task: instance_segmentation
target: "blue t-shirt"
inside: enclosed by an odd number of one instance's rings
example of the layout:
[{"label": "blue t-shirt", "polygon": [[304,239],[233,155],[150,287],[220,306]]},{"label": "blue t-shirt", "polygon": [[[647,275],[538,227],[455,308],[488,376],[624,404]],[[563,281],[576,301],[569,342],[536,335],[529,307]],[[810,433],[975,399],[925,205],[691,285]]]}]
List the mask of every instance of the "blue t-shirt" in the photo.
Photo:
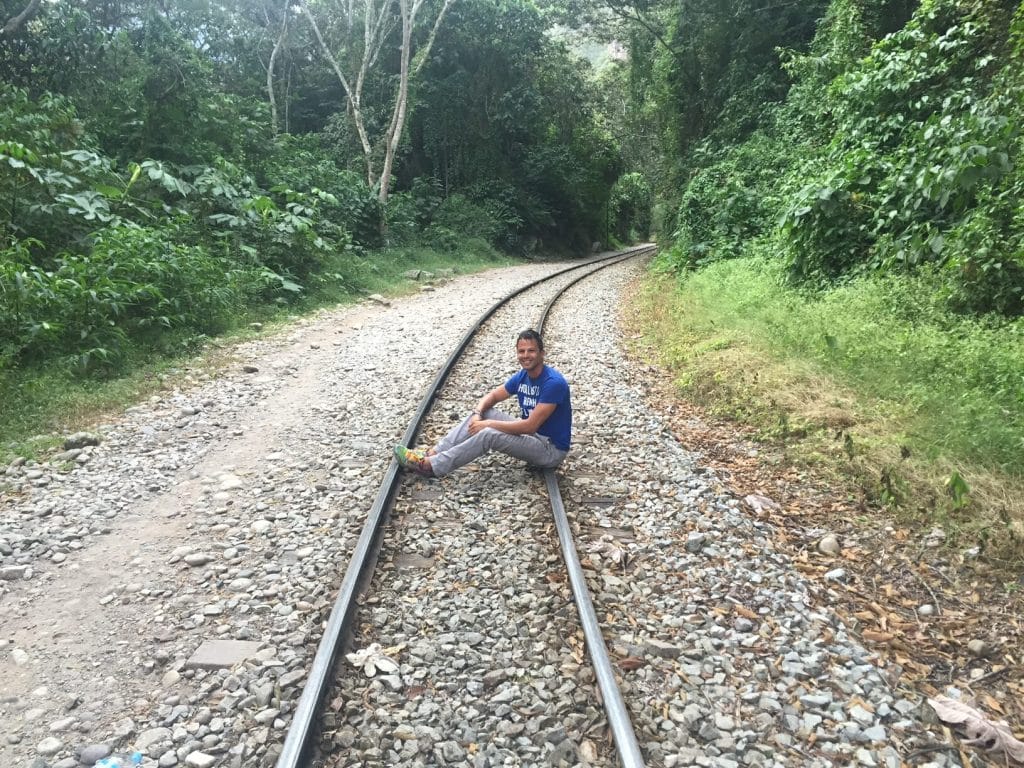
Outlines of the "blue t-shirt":
[{"label": "blue t-shirt", "polygon": [[568,450],[571,442],[572,412],[569,386],[563,375],[549,365],[544,365],[540,374],[536,379],[531,379],[524,368],[507,380],[503,387],[509,394],[517,397],[523,419],[527,419],[537,403],[547,403],[554,404],[556,408],[536,432],[549,438],[559,450]]}]

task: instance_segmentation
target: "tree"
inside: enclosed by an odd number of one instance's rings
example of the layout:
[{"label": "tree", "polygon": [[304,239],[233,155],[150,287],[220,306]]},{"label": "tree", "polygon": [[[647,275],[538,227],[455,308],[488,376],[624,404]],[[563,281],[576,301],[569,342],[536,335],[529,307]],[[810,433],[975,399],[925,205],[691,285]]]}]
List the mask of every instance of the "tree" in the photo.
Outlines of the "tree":
[{"label": "tree", "polygon": [[41,0],[30,0],[30,2],[18,13],[7,20],[0,32],[0,37],[8,38],[14,36],[25,22],[34,16],[39,7]]},{"label": "tree", "polygon": [[[394,14],[395,0],[362,0],[360,8],[353,0],[349,0],[336,10],[343,23],[341,30],[334,30],[337,41],[333,47],[329,44],[313,11],[305,0],[300,0],[302,11],[309,21],[319,45],[344,90],[348,111],[358,134],[365,161],[367,182],[371,188],[378,188],[379,202],[387,204],[395,157],[404,128],[408,111],[410,78],[420,72],[428,59],[434,40],[448,10],[456,0],[444,0],[435,18],[426,41],[412,63],[413,33],[417,18],[424,6],[424,0],[397,0],[398,14]],[[390,120],[382,135],[371,139],[363,98],[366,84],[395,28],[400,25],[400,33],[398,86],[394,94]],[[354,66],[354,77],[351,70],[347,74],[338,59],[347,59]],[[376,158],[382,148],[383,156],[378,175]],[[360,20],[362,24],[362,38],[355,32]]]}]

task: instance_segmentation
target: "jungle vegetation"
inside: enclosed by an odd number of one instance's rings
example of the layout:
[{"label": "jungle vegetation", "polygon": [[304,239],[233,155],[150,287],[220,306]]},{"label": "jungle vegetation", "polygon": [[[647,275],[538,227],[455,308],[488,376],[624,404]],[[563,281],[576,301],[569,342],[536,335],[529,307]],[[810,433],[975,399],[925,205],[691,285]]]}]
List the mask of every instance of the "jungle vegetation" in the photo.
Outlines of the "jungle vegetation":
[{"label": "jungle vegetation", "polygon": [[653,224],[663,247],[648,320],[660,328],[651,332],[686,393],[752,425],[790,451],[798,442],[855,472],[873,500],[939,517],[986,546],[1018,558],[1024,551],[1024,507],[1019,490],[1024,471],[1024,139],[1024,8],[1017,2],[994,0],[731,0],[617,1],[601,4],[578,3],[572,13],[628,36],[629,64],[616,73],[624,99],[619,114],[635,137],[626,166],[638,161],[653,192]]},{"label": "jungle vegetation", "polygon": [[[725,379],[709,351],[746,344],[809,365],[901,417],[886,438],[900,454],[873,467],[877,493],[895,502],[908,495],[901,475],[906,454],[943,466],[947,509],[961,509],[984,473],[1019,479],[1024,469],[1024,178],[1020,163],[1024,101],[1024,9],[1009,0],[237,0],[0,0],[0,391],[5,403],[25,403],[33,375],[56,371],[84,380],[119,375],[144,355],[180,351],[261,313],[364,292],[383,274],[428,253],[456,264],[505,257],[570,256],[654,236],[661,246],[656,291],[672,292],[682,336],[704,327],[700,341],[664,345],[679,361],[712,360],[691,379]],[[838,445],[858,455],[872,437],[843,426]]]}]

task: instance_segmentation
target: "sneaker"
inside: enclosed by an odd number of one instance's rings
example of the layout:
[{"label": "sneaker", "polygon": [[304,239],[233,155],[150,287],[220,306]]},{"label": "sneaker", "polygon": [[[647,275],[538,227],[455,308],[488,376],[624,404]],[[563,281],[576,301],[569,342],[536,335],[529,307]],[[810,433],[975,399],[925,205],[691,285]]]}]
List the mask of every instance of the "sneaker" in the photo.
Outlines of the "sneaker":
[{"label": "sneaker", "polygon": [[434,453],[432,452],[425,455],[415,450],[406,447],[402,445],[395,445],[394,452],[400,466],[406,470],[425,477],[435,477],[431,464],[426,457]]},{"label": "sneaker", "polygon": [[409,465],[422,462],[425,457],[423,454],[413,449],[410,449],[400,444],[395,446],[394,453],[399,464],[404,468],[409,468]]},{"label": "sneaker", "polygon": [[426,457],[416,462],[410,462],[405,469],[423,477],[434,478],[435,476],[430,461]]}]

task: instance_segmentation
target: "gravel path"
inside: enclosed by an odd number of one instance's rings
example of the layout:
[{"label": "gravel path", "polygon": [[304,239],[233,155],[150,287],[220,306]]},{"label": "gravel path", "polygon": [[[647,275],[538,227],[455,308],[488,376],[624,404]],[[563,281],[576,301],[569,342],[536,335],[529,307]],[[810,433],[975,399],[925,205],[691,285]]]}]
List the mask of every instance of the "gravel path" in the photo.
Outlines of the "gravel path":
[{"label": "gravel path", "polygon": [[[563,265],[531,265],[465,276],[389,305],[367,303],[300,321],[289,334],[241,346],[235,369],[167,393],[97,430],[102,441],[41,464],[10,467],[0,485],[0,755],[5,765],[88,766],[107,753],[143,752],[146,766],[254,766],[272,763],[345,565],[398,438],[442,359],[482,311],[510,288]],[[626,365],[617,342],[616,307],[635,266],[613,268],[573,289],[568,311],[556,311],[546,331],[550,360],[571,379],[576,417],[576,446],[558,474],[609,646],[620,665],[624,694],[650,765],[852,765],[897,767],[910,752],[940,738],[928,730],[920,704],[892,688],[898,670],[879,668],[832,611],[829,587],[808,583],[773,543],[773,528],[757,520],[681,447],[640,395],[645,372]],[[546,512],[540,477],[496,456],[438,482],[408,480],[387,539],[384,574],[367,600],[357,645],[377,636],[400,667],[371,679],[348,667],[327,734],[337,765],[615,765]],[[455,378],[427,433],[438,433],[480,393],[515,368],[511,339],[537,317],[533,298],[507,316]],[[444,574],[460,575],[443,606],[423,607],[416,596],[440,588]],[[950,755],[935,750],[914,762],[946,766]]]}]

